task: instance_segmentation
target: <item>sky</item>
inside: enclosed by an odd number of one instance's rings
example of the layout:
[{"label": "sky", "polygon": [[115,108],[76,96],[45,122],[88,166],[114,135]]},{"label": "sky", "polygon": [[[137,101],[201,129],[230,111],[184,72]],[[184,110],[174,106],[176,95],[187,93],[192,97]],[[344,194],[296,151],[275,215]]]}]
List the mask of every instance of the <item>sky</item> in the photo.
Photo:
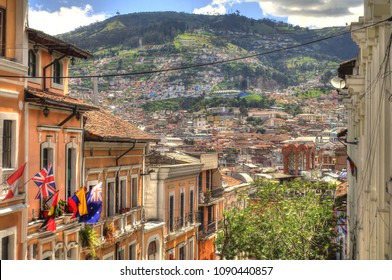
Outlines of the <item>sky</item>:
[{"label": "sky", "polygon": [[117,13],[124,14],[140,12],[173,11],[200,14],[208,14],[212,15],[233,13],[238,11],[241,15],[256,19],[269,18],[285,22],[303,27],[318,28],[349,25],[353,22],[358,22],[358,17],[364,14],[363,0],[113,0],[109,1],[105,0],[29,0],[29,26],[49,34],[55,35],[74,30],[78,27],[101,21],[113,16]]}]

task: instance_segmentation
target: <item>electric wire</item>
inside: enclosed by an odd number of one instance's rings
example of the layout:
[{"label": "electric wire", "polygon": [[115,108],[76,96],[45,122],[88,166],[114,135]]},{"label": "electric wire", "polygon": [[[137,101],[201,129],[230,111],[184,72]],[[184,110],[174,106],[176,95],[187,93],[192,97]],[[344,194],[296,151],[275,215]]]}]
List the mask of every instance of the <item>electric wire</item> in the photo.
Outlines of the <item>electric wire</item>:
[{"label": "electric wire", "polygon": [[[225,63],[238,61],[272,54],[286,51],[310,45],[338,37],[375,26],[388,21],[392,21],[392,17],[352,30],[345,31],[334,35],[327,36],[314,40],[299,44],[272,50],[248,55],[234,58],[205,63],[194,64],[170,68],[136,72],[120,73],[113,74],[91,75],[60,76],[56,76],[56,78],[72,79],[79,78],[81,79],[86,78],[94,78],[115,77],[134,76],[154,74],[161,73],[184,70],[203,67],[212,66]],[[0,78],[31,78],[30,76],[18,75],[0,75]],[[54,78],[54,76],[37,76],[36,78]]]}]

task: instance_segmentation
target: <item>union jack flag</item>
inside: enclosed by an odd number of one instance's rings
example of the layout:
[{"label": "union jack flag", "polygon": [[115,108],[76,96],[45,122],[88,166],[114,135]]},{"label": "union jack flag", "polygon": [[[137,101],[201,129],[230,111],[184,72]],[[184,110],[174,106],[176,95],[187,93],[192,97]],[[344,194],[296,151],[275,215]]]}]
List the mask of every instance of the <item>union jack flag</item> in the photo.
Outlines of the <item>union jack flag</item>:
[{"label": "union jack flag", "polygon": [[47,198],[56,193],[56,187],[53,172],[53,167],[51,163],[49,163],[47,167],[38,172],[32,179],[34,182],[39,188],[39,190],[35,198],[36,199],[43,197],[41,198]]}]

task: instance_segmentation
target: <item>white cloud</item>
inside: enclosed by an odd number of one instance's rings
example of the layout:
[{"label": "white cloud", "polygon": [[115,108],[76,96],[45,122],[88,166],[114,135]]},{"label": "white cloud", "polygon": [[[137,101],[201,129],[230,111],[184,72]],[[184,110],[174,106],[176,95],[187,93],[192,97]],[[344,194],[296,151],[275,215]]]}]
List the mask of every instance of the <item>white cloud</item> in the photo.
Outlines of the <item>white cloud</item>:
[{"label": "white cloud", "polygon": [[55,35],[71,31],[78,27],[88,25],[95,22],[101,21],[107,18],[107,15],[103,14],[93,14],[93,10],[91,5],[87,5],[84,7],[61,7],[59,10],[52,12],[41,10],[40,7],[30,7],[29,12],[29,27],[40,30],[46,33],[51,35]]},{"label": "white cloud", "polygon": [[287,17],[290,24],[297,25],[304,27],[316,27],[318,28],[330,26],[340,26],[348,24],[354,21],[358,21],[358,17],[363,15],[364,10],[363,5],[363,0],[295,0],[297,1],[289,0],[212,0],[211,4],[203,8],[197,9],[198,13],[207,13],[214,10],[222,14],[226,13],[227,8],[235,4],[247,2],[253,2],[259,4],[265,16]]},{"label": "white cloud", "polygon": [[212,4],[198,9],[196,9],[192,12],[195,14],[217,15],[227,14],[226,13],[226,8],[224,5],[218,4]]}]

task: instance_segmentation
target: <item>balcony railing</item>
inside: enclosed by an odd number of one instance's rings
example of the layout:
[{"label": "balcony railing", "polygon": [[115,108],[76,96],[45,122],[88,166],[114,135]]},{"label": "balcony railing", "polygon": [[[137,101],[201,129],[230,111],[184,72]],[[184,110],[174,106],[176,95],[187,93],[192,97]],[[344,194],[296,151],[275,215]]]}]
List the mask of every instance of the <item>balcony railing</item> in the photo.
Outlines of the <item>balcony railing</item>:
[{"label": "balcony railing", "polygon": [[172,222],[169,220],[167,222],[168,227],[168,231],[169,233],[173,233],[178,231],[184,228],[194,225],[197,221],[196,217],[198,212],[196,211],[194,212],[189,212],[184,215],[184,218],[180,217],[176,217]]},{"label": "balcony railing", "polygon": [[209,190],[199,193],[199,204],[209,204],[213,203],[219,199],[222,198],[224,189],[222,188],[214,188],[216,189]]},{"label": "balcony railing", "polygon": [[213,221],[212,221],[206,225],[202,225],[199,229],[199,235],[201,238],[205,238],[217,232],[217,221],[215,220]]}]

